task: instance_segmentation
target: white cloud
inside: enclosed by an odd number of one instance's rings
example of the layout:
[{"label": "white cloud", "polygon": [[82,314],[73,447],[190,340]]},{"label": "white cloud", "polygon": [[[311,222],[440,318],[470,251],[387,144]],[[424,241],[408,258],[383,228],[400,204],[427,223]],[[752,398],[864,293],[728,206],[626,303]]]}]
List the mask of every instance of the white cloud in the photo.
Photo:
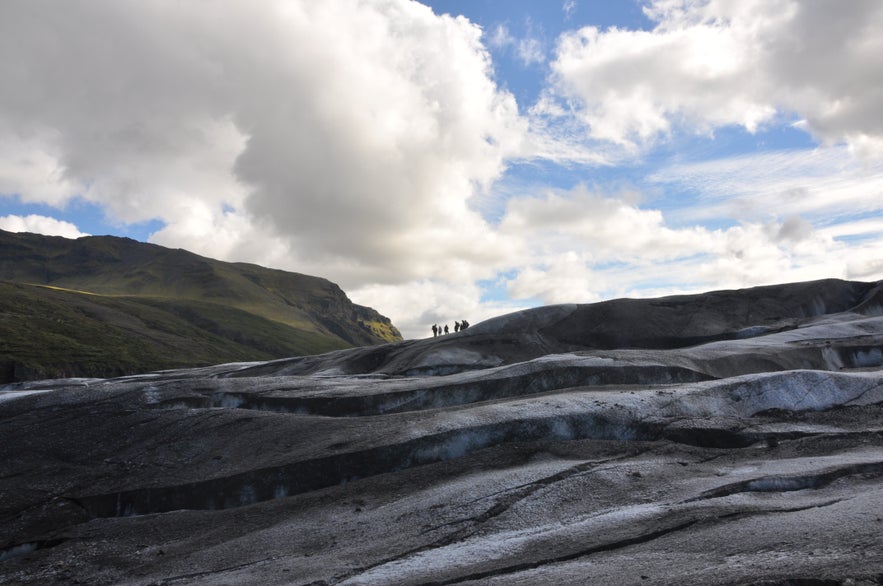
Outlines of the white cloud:
[{"label": "white cloud", "polygon": [[847,270],[845,276],[848,279],[861,280],[870,282],[879,281],[883,276],[883,245],[878,241],[875,247],[863,247],[862,249],[853,251],[851,256],[847,263]]},{"label": "white cloud", "polygon": [[599,300],[601,291],[605,290],[606,279],[592,270],[590,260],[575,251],[568,251],[550,257],[546,263],[524,267],[511,279],[507,282],[507,289],[510,296],[516,299],[541,299],[545,304],[581,302],[586,303]]},{"label": "white cloud", "polygon": [[845,222],[821,229],[819,232],[831,238],[865,237],[872,236],[879,236],[883,241],[883,218],[878,217],[874,218],[868,218],[850,222]]},{"label": "white cloud", "polygon": [[532,241],[534,253],[543,256],[578,250],[598,262],[648,262],[667,259],[690,254],[707,239],[708,230],[700,228],[674,230],[666,226],[662,213],[658,210],[642,209],[629,202],[632,194],[621,194],[615,198],[592,192],[582,185],[569,192],[547,192],[544,197],[524,197],[510,200],[505,216],[500,225],[500,231],[514,240]]},{"label": "white cloud", "polygon": [[689,235],[694,242],[692,249],[684,247],[679,255],[650,260],[655,255],[648,245],[646,258],[635,257],[624,261],[611,260],[575,250],[552,255],[520,269],[508,283],[512,298],[535,298],[544,303],[589,302],[615,297],[648,297],[678,293],[687,293],[834,277],[873,280],[883,278],[883,265],[877,261],[883,251],[883,240],[879,239],[862,246],[847,246],[813,231],[802,234],[798,242],[781,236],[789,227],[784,223],[738,225],[725,230],[701,231]]},{"label": "white cloud", "polygon": [[390,307],[396,308],[395,324],[406,338],[422,338],[431,336],[431,325],[436,324],[453,328],[453,322],[465,319],[473,324],[506,313],[526,308],[528,304],[515,302],[487,301],[482,299],[483,292],[477,284],[458,281],[422,280],[410,284],[406,287],[391,285],[370,285],[351,291],[350,296],[355,302],[375,308]]},{"label": "white cloud", "polygon": [[[333,2],[266,0],[253,5],[230,0],[206,5],[168,0],[69,2],[62,8],[50,1],[13,0],[0,6],[0,195],[61,207],[78,196],[103,208],[113,222],[128,223],[157,219],[165,224],[150,240],[226,260],[245,260],[329,278],[352,292],[419,282],[473,283],[508,265],[517,244],[505,244],[471,205],[504,172],[507,158],[523,151],[527,126],[511,94],[497,87],[480,28],[463,18],[435,15],[424,5],[404,0],[337,0]],[[377,307],[398,318],[409,311],[380,302]]]},{"label": "white cloud", "polygon": [[61,206],[74,194],[84,188],[77,184],[66,177],[64,168],[60,166],[58,155],[54,151],[53,136],[26,138],[18,136],[10,136],[0,131],[0,194],[15,195],[26,203],[37,202],[57,206]]},{"label": "white cloud", "polygon": [[838,223],[860,215],[883,214],[883,160],[858,160],[844,147],[827,148],[821,147],[813,150],[787,150],[736,156],[694,163],[673,164],[662,168],[648,177],[649,182],[657,183],[673,191],[686,191],[698,198],[698,203],[676,213],[679,222],[704,222],[710,219],[735,218],[746,221],[765,221],[772,217],[801,216],[818,226]]},{"label": "white cloud", "polygon": [[254,6],[232,1],[214,5],[209,18],[201,4],[151,0],[137,3],[102,2],[68,3],[62,11],[52,2],[12,1],[0,6],[0,146],[4,152],[24,152],[18,159],[5,158],[1,193],[18,194],[25,201],[61,205],[77,195],[105,207],[113,218],[126,223],[158,218],[167,225],[155,238],[163,244],[195,246],[197,252],[230,258],[240,247],[228,243],[264,239],[270,248],[288,247],[289,267],[318,271],[349,286],[426,277],[451,269],[450,263],[486,260],[487,252],[474,253],[458,243],[464,235],[484,233],[484,221],[466,202],[501,175],[507,155],[519,150],[525,129],[512,96],[496,87],[479,28],[462,18],[436,15],[420,3],[395,0],[316,2],[265,1]]},{"label": "white cloud", "polygon": [[515,44],[516,40],[511,34],[507,26],[499,23],[494,29],[493,33],[487,39],[490,45],[491,46],[497,49],[503,49]]},{"label": "white cloud", "polygon": [[[515,54],[524,66],[529,66],[539,64],[545,62],[546,58],[545,48],[543,42],[539,39],[529,35],[519,39],[512,35],[507,25],[503,24],[498,24],[490,35],[487,35],[485,39],[490,46],[500,51],[514,49]],[[531,24],[528,20],[528,29],[532,28]]]},{"label": "white cloud", "polygon": [[807,129],[826,143],[848,142],[855,150],[866,155],[883,156],[883,119],[878,115],[883,86],[879,60],[883,45],[879,31],[883,25],[883,4],[874,0],[858,0],[846,4],[831,2],[798,2],[794,0],[655,0],[645,8],[646,15],[657,23],[653,31],[608,30],[586,27],[561,37],[553,66],[556,86],[548,98],[573,100],[592,137],[624,145],[641,146],[669,134],[677,126],[708,134],[719,126],[740,125],[752,132],[782,116],[800,115]]},{"label": "white cloud", "polygon": [[471,252],[458,244],[464,233],[479,236],[486,230],[482,219],[466,205],[469,197],[501,175],[506,151],[517,147],[522,132],[513,98],[493,86],[489,58],[479,42],[480,30],[461,19],[439,18],[417,3],[388,3],[352,5],[311,2],[292,34],[313,48],[310,61],[293,65],[294,73],[273,81],[287,96],[301,94],[306,80],[311,87],[302,107],[258,124],[237,166],[238,175],[253,188],[247,207],[254,216],[265,219],[291,236],[293,251],[307,259],[325,255],[333,267],[337,256],[373,272],[378,282],[424,277]]},{"label": "white cloud", "polygon": [[[121,224],[159,218],[164,225],[151,240],[227,260],[241,260],[326,277],[342,285],[356,302],[373,306],[393,319],[407,336],[426,336],[430,324],[481,319],[534,302],[590,301],[615,295],[640,295],[826,276],[881,277],[881,235],[867,215],[880,213],[883,172],[874,160],[855,161],[881,151],[883,136],[869,98],[882,84],[876,64],[875,5],[856,0],[855,19],[818,32],[818,71],[803,60],[805,37],[827,18],[819,4],[661,1],[650,5],[648,15],[660,24],[651,32],[583,29],[560,39],[554,87],[522,117],[512,95],[496,86],[486,42],[532,64],[545,61],[541,42],[514,38],[503,25],[488,35],[463,18],[434,15],[426,6],[405,0],[263,1],[253,4],[224,0],[211,5],[167,0],[66,2],[63,9],[49,0],[8,0],[0,9],[0,194],[60,208],[77,196],[96,204]],[[511,162],[538,159],[592,166],[611,164],[682,125],[706,134],[727,123],[755,129],[792,112],[823,141],[848,141],[850,147],[670,166],[653,175],[649,184],[698,194],[688,210],[653,209],[637,194],[582,186],[569,190],[514,190],[499,200],[498,182]],[[29,230],[80,235],[75,227],[52,219],[4,218]],[[488,282],[524,302],[489,299],[481,283]],[[717,230],[704,226],[711,220],[736,217],[739,223]]]},{"label": "white cloud", "polygon": [[529,37],[519,40],[517,47],[517,54],[524,65],[528,66],[545,62],[545,52],[542,43],[539,39]]},{"label": "white cloud", "polygon": [[10,232],[26,232],[40,234],[50,236],[60,236],[68,238],[77,238],[89,235],[82,232],[74,225],[68,222],[62,221],[46,216],[30,214],[26,216],[12,215],[0,216],[0,229]]},{"label": "white cloud", "polygon": [[[878,220],[867,219],[821,229],[815,223],[796,213],[776,214],[774,209],[762,218],[753,217],[726,228],[710,229],[687,221],[674,228],[661,210],[640,207],[641,198],[633,194],[605,195],[580,186],[570,191],[548,192],[542,197],[511,199],[500,225],[500,232],[515,240],[532,243],[507,283],[511,298],[538,299],[544,303],[587,302],[618,296],[648,296],[678,292],[693,292],[832,277],[870,279],[883,277],[880,264],[875,261],[883,250],[883,237]],[[863,236],[861,244],[847,242],[843,236]]]}]

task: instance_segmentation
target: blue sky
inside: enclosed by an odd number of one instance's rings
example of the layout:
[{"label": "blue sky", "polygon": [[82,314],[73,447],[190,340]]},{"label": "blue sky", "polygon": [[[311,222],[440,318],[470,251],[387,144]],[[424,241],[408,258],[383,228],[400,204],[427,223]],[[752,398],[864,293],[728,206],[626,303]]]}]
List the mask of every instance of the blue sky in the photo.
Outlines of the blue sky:
[{"label": "blue sky", "polygon": [[[545,85],[545,76],[549,73],[547,59],[553,52],[559,35],[564,31],[588,24],[604,29],[612,27],[628,28],[633,30],[652,28],[652,22],[646,18],[639,3],[627,1],[584,0],[580,2],[539,2],[535,0],[515,0],[508,2],[497,0],[441,0],[426,2],[438,14],[462,15],[482,27],[489,39],[488,47],[493,56],[494,70],[500,85],[512,92],[521,105],[528,106],[536,101]],[[526,62],[518,44],[522,41],[528,41],[523,50],[535,50],[542,54],[542,60]],[[505,30],[512,38],[512,44],[498,45],[491,40]]]},{"label": "blue sky", "polygon": [[350,297],[391,317],[408,337],[425,337],[429,325],[466,318],[471,322],[524,307],[626,296],[651,296],[833,277],[868,281],[883,279],[883,64],[880,60],[883,5],[875,0],[800,2],[793,0],[646,0],[642,1],[410,0],[283,0],[196,2],[173,1],[60,3],[11,0],[0,5],[0,229],[60,235],[113,234],[185,249],[223,260],[244,261],[325,277],[341,285]]}]

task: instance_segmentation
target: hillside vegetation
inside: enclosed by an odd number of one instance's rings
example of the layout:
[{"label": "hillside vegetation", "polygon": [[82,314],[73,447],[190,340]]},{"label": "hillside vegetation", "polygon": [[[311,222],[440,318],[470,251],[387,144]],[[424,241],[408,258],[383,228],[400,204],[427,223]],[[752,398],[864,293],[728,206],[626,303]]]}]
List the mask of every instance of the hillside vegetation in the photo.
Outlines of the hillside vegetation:
[{"label": "hillside vegetation", "polygon": [[227,263],[176,250],[116,237],[85,237],[76,240],[0,231],[0,382],[69,376],[110,376],[164,369],[315,354],[337,349],[396,341],[402,338],[389,319],[369,308],[353,304],[338,286],[325,279],[240,263]]}]

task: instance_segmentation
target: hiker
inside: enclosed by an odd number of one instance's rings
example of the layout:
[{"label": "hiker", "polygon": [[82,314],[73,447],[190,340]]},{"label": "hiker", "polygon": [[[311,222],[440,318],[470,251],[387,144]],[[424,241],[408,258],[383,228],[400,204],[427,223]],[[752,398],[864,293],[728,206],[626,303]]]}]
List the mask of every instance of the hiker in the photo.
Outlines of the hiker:
[{"label": "hiker", "polygon": [[435,324],[433,324],[432,327],[433,337],[437,337],[438,333],[438,326]]},{"label": "hiker", "polygon": [[454,327],[454,331],[455,333],[460,331],[461,327],[460,322],[456,321],[455,320]]},{"label": "hiker", "polygon": [[447,324],[445,324],[443,330],[444,330],[444,334],[448,334],[449,333],[449,329]]}]

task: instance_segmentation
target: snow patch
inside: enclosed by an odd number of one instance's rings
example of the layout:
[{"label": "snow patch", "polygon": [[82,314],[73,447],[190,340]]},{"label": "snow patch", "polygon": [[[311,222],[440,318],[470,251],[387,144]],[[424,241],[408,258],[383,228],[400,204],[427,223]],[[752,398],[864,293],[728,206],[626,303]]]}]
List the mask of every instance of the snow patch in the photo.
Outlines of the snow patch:
[{"label": "snow patch", "polygon": [[54,389],[30,389],[32,390],[16,391],[0,391],[0,402],[5,402],[14,400],[37,394],[52,392]]}]

